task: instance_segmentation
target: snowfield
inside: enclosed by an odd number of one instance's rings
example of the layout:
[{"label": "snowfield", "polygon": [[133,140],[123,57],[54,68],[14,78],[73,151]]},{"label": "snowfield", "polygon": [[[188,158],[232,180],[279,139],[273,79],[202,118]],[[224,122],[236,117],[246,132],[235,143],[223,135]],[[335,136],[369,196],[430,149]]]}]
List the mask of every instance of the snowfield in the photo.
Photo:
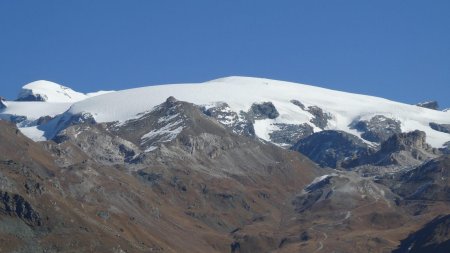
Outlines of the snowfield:
[{"label": "snowfield", "polygon": [[72,104],[67,102],[65,103],[59,103],[37,102],[28,102],[8,101],[8,107],[0,111],[0,119],[8,119],[11,115],[24,116],[29,120],[36,120],[41,117],[48,116],[52,117],[57,115],[63,113],[69,109]]},{"label": "snowfield", "polygon": [[[138,114],[149,111],[154,107],[164,102],[170,95],[179,100],[186,101],[199,105],[212,106],[219,102],[226,102],[232,110],[238,113],[242,111],[247,112],[253,103],[272,102],[280,115],[274,119],[256,120],[255,125],[256,134],[261,138],[270,141],[269,133],[278,128],[272,124],[278,123],[293,124],[301,124],[309,121],[313,117],[310,113],[293,104],[290,100],[297,100],[306,106],[318,106],[325,112],[331,114],[332,118],[325,129],[341,130],[360,136],[357,131],[348,127],[352,122],[359,119],[369,119],[377,114],[401,121],[401,128],[403,132],[410,131],[417,129],[426,132],[428,142],[435,147],[440,147],[450,140],[450,134],[439,132],[430,128],[429,123],[450,124],[450,112],[437,111],[371,96],[354,94],[302,84],[259,78],[241,77],[228,77],[201,83],[159,85],[105,93],[92,97],[85,96],[83,100],[71,93],[71,101],[66,99],[64,103],[32,102],[8,102],[8,108],[0,111],[0,115],[24,115],[31,119],[36,119],[45,114],[53,116],[60,113],[70,114],[89,113],[94,117],[97,122],[122,122],[135,118]],[[29,137],[42,141],[42,137],[36,137],[36,131],[31,131],[35,134]],[[59,101],[56,95],[47,101]],[[321,131],[316,126],[313,131]]]}]

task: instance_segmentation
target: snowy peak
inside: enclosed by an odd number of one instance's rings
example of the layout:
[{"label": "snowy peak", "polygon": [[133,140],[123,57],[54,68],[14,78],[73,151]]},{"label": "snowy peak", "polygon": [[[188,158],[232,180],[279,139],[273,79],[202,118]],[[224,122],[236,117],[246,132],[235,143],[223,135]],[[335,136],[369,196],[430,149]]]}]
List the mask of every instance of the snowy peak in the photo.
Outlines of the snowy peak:
[{"label": "snowy peak", "polygon": [[53,102],[62,103],[73,102],[77,102],[85,99],[89,97],[82,93],[77,92],[72,89],[56,83],[50,81],[42,80],[38,80],[40,81],[35,81],[23,86],[18,96],[17,101],[32,101]]}]

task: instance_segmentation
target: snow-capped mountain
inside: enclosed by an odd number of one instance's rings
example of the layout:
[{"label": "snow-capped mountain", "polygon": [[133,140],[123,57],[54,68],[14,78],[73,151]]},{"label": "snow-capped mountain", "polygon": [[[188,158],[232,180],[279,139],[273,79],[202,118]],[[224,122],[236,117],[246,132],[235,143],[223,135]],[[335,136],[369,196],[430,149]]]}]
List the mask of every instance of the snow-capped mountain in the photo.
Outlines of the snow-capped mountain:
[{"label": "snow-capped mountain", "polygon": [[237,133],[242,125],[250,125],[250,132],[262,139],[288,148],[300,138],[325,130],[340,130],[357,136],[370,145],[377,145],[388,138],[390,134],[418,130],[425,131],[429,144],[438,148],[450,141],[450,135],[430,125],[450,125],[449,113],[396,102],[376,97],[343,92],[302,84],[260,78],[240,77],[228,77],[201,83],[159,85],[98,94],[90,96],[76,92],[66,87],[45,81],[37,81],[25,86],[18,98],[24,98],[28,95],[40,95],[47,102],[9,102],[7,108],[1,109],[0,117],[4,119],[15,119],[25,134],[36,140],[43,140],[51,135],[47,134],[51,125],[38,125],[36,121],[45,116],[53,117],[62,113],[66,119],[73,115],[91,115],[96,122],[123,122],[138,118],[141,114],[148,112],[171,96],[179,100],[193,103],[204,108],[205,112],[215,110],[216,119],[224,125],[234,126]]}]

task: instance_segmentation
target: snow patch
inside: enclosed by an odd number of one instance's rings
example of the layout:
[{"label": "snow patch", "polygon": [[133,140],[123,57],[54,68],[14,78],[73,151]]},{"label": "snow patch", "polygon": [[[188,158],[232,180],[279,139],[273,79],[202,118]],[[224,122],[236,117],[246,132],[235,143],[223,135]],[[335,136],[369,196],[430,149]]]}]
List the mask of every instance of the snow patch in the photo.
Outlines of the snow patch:
[{"label": "snow patch", "polygon": [[46,141],[45,132],[39,129],[38,128],[37,126],[34,126],[30,127],[26,127],[20,128],[20,131],[26,136],[31,139],[35,141]]},{"label": "snow patch", "polygon": [[315,178],[310,184],[305,187],[305,188],[309,188],[309,187],[314,185],[325,180],[334,176],[337,176],[337,174],[333,173],[332,174],[328,174],[318,177]]},{"label": "snow patch", "polygon": [[166,125],[158,129],[153,130],[146,134],[141,137],[141,144],[143,145],[150,141],[155,139],[158,138],[157,142],[160,143],[167,142],[171,141],[177,137],[179,133],[183,130],[184,127],[182,125],[183,121],[182,120],[178,120],[178,121],[173,122]]}]

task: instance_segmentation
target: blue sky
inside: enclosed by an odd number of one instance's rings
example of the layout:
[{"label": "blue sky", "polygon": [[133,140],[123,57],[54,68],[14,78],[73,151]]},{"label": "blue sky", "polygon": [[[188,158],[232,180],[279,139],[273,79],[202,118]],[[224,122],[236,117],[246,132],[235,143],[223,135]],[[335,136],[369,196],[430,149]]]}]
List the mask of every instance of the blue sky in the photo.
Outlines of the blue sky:
[{"label": "blue sky", "polygon": [[12,99],[24,84],[39,79],[51,80],[84,92],[109,89],[122,89],[153,84],[204,81],[230,75],[255,76],[306,83],[329,88],[384,97],[408,103],[414,103],[431,99],[437,99],[443,107],[450,107],[450,0],[421,1],[411,0],[345,0],[341,1],[263,0],[202,0],[179,1],[163,0],[98,0],[36,1],[35,0],[0,1],[0,95]]}]

